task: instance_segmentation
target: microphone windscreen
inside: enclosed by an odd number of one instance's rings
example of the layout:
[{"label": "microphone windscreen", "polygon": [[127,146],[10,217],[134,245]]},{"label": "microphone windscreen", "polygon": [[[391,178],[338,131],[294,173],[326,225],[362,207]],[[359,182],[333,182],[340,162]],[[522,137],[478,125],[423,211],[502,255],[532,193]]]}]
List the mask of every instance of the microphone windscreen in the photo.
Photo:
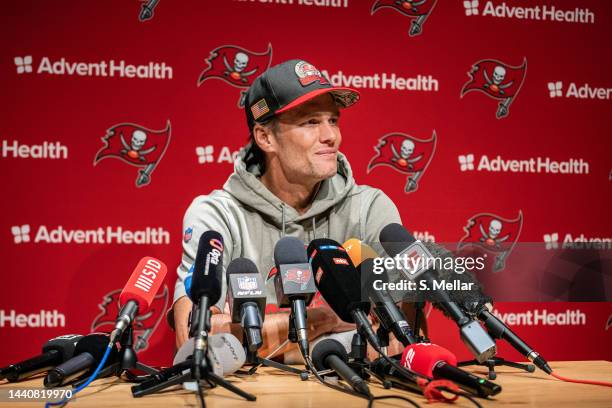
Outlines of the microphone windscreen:
[{"label": "microphone windscreen", "polygon": [[218,302],[221,296],[221,275],[223,263],[223,252],[224,250],[223,239],[220,233],[211,230],[203,233],[199,240],[197,252],[194,265],[194,270],[191,283],[191,289],[190,298],[195,303],[199,303],[201,296],[208,296],[209,305],[212,305]]},{"label": "microphone windscreen", "polygon": [[282,264],[292,264],[307,263],[308,259],[304,245],[304,243],[295,237],[289,237],[287,236],[280,239],[275,246],[274,251],[274,259],[277,267]]},{"label": "microphone windscreen", "polygon": [[143,257],[137,265],[120,295],[119,301],[120,305],[124,305],[131,300],[138,302],[138,313],[141,315],[149,310],[154,298],[162,284],[167,273],[167,268],[164,263],[152,257]]},{"label": "microphone windscreen", "polygon": [[351,238],[345,242],[342,246],[344,247],[352,261],[355,266],[360,265],[364,260],[373,258],[377,258],[379,255],[369,245],[362,243],[362,241],[355,238]]},{"label": "microphone windscreen", "polygon": [[331,369],[326,362],[327,357],[331,355],[337,355],[343,362],[348,363],[348,356],[344,347],[341,343],[333,339],[329,338],[319,342],[313,347],[312,354],[312,360],[315,366],[318,371]]},{"label": "microphone windscreen", "polygon": [[[219,333],[209,336],[208,342],[208,351],[207,355],[211,364],[214,373],[219,376],[226,376],[232,374],[243,366],[246,360],[246,355],[243,346],[236,337],[229,333]],[[175,365],[192,357],[194,349],[194,339],[191,338],[181,346],[175,355],[173,363]]]},{"label": "microphone windscreen", "polygon": [[402,354],[401,365],[422,375],[433,377],[433,369],[436,363],[440,361],[445,361],[451,365],[456,366],[457,362],[456,356],[451,352],[443,347],[430,343],[418,343],[407,346]]},{"label": "microphone windscreen", "polygon": [[400,224],[396,223],[392,223],[385,226],[380,232],[379,236],[381,244],[389,256],[393,257],[401,252],[409,245],[416,241],[414,237]]},{"label": "microphone windscreen", "polygon": [[229,283],[229,275],[234,274],[258,274],[259,272],[254,262],[247,258],[236,258],[230,262],[226,271],[227,279]]}]

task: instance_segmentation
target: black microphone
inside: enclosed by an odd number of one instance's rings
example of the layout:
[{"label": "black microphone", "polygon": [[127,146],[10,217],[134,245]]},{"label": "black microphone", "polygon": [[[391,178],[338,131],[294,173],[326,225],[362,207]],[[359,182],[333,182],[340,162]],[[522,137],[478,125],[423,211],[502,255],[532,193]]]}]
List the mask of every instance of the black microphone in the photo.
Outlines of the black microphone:
[{"label": "black microphone", "polygon": [[[506,340],[511,346],[545,372],[551,374],[552,370],[545,359],[518,336],[512,330],[493,314],[489,310],[492,306],[492,299],[483,292],[481,283],[467,270],[460,274],[456,273],[452,274],[447,271],[442,272],[445,279],[456,279],[463,283],[467,284],[470,289],[452,292],[452,297],[466,312],[482,321],[493,338]],[[452,258],[454,256],[447,250],[434,244],[429,244],[432,254],[438,254],[442,257]]]},{"label": "black microphone", "polygon": [[255,264],[250,260],[246,258],[238,258],[231,261],[226,271],[227,283],[227,296],[232,318],[232,323],[240,323],[244,331],[247,342],[247,348],[249,352],[255,352],[263,345],[262,328],[262,323],[265,318],[266,295],[264,282]]},{"label": "black microphone", "polygon": [[75,334],[69,334],[56,337],[46,342],[42,348],[42,354],[37,356],[8,366],[0,369],[0,380],[5,378],[10,382],[14,382],[19,381],[49,370],[73,357],[77,342],[84,336]]},{"label": "black microphone", "polygon": [[210,306],[218,302],[221,296],[221,276],[223,261],[223,239],[220,233],[211,230],[205,232],[201,235],[195,260],[189,296],[193,303],[197,304],[199,312],[195,314],[194,318],[197,318],[194,343],[195,345],[193,357],[193,374],[199,379],[199,371],[204,358],[208,333],[210,329],[210,317],[209,310]]},{"label": "black microphone", "polygon": [[460,336],[465,345],[476,358],[481,363],[493,357],[497,351],[495,343],[478,322],[468,317],[456,303],[452,301],[449,294],[444,290],[435,286],[440,281],[437,276],[437,271],[433,268],[426,268],[426,259],[435,259],[424,244],[416,240],[401,224],[393,223],[384,227],[380,234],[380,240],[383,247],[389,256],[398,259],[419,259],[423,260],[419,268],[409,272],[405,275],[411,280],[417,278],[421,281],[425,281],[430,289],[427,293],[434,305],[442,309],[447,316],[454,320],[460,329]]},{"label": "black microphone", "polygon": [[357,392],[366,396],[370,396],[370,391],[366,382],[351,368],[347,365],[348,361],[348,356],[344,347],[341,343],[333,339],[324,339],[315,345],[312,352],[312,359],[317,371],[328,370],[333,370],[342,378],[349,383],[352,388]]},{"label": "black microphone", "polygon": [[381,325],[387,332],[392,332],[397,340],[406,346],[417,342],[403,312],[399,309],[390,294],[382,287],[378,287],[378,283],[389,283],[388,275],[384,271],[380,274],[373,274],[373,259],[366,259],[358,266],[361,271],[361,275],[364,279],[362,289],[368,297],[373,306],[373,310]]},{"label": "black microphone", "polygon": [[315,283],[322,296],[342,321],[350,323],[355,323],[359,332],[364,335],[376,350],[380,352],[381,344],[372,327],[367,317],[370,310],[370,302],[361,298],[361,273],[355,266],[344,248],[336,241],[329,239],[314,239],[308,247],[309,260],[315,275]]},{"label": "black microphone", "polygon": [[306,358],[310,355],[307,331],[307,319],[306,308],[310,303],[316,291],[315,285],[303,242],[294,237],[283,237],[276,244],[274,250],[274,258],[277,271],[274,281],[277,303],[279,307],[291,307],[291,317],[297,336],[297,341],[302,355]]},{"label": "black microphone", "polygon": [[[108,347],[110,339],[109,335],[104,333],[94,333],[83,337],[78,341],[74,350],[74,356],[48,372],[47,376],[44,379],[44,386],[50,388],[62,386],[67,384],[94,370],[101,361]],[[104,368],[117,362],[119,358],[119,354],[116,345],[112,342],[112,349],[106,362]]]},{"label": "black microphone", "polygon": [[[385,381],[389,381],[393,387],[401,388],[410,391],[420,394],[423,393],[421,388],[414,379],[410,379],[400,373],[398,369],[386,359],[382,357],[380,357],[371,362],[369,369]],[[390,358],[399,363],[398,359],[395,356]]]}]

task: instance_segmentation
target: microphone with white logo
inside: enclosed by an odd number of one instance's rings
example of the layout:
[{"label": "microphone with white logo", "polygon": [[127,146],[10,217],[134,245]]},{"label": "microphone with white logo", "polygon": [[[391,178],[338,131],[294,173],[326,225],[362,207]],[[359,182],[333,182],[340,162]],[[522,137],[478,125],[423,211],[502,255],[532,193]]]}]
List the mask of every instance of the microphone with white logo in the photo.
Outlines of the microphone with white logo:
[{"label": "microphone with white logo", "polygon": [[263,280],[257,269],[256,265],[250,260],[246,258],[238,258],[231,261],[226,271],[227,283],[227,297],[232,318],[232,323],[240,323],[243,329],[246,339],[247,348],[249,352],[254,353],[263,345],[262,328],[262,323],[265,317],[266,294]]},{"label": "microphone with white logo", "polygon": [[143,257],[138,264],[135,269],[120,295],[119,301],[122,306],[116,321],[115,329],[111,332],[110,339],[111,343],[116,342],[127,328],[133,323],[137,314],[142,315],[148,311],[167,273],[167,269],[164,263],[152,257]]},{"label": "microphone with white logo", "polygon": [[[433,268],[427,269],[424,262],[417,268],[411,272],[412,276],[406,276],[411,279],[418,279],[427,283],[430,289],[427,293],[435,307],[439,308],[457,324],[460,329],[460,338],[476,358],[481,363],[493,357],[496,352],[496,344],[478,322],[468,317],[456,303],[452,301],[449,295],[445,290],[436,288],[436,283],[438,272]],[[416,239],[400,224],[393,223],[384,227],[380,234],[380,240],[383,247],[389,256],[398,259],[420,259],[425,260],[434,258],[425,245]]]},{"label": "microphone with white logo", "polygon": [[189,296],[193,303],[197,305],[199,310],[197,314],[194,357],[193,366],[193,374],[199,381],[200,375],[200,368],[204,359],[204,354],[206,347],[208,332],[210,329],[210,306],[218,302],[221,296],[221,277],[224,249],[222,236],[218,232],[210,230],[203,233],[200,238],[194,265],[194,270],[191,282]]},{"label": "microphone with white logo", "polygon": [[437,379],[446,379],[454,382],[463,389],[474,394],[484,398],[498,394],[502,390],[501,386],[456,367],[457,361],[455,355],[448,350],[435,344],[427,343],[418,343],[407,346],[402,354],[401,363],[403,366],[423,375]]},{"label": "microphone with white logo", "polygon": [[277,273],[274,277],[274,282],[278,307],[291,307],[290,324],[295,329],[296,339],[301,352],[306,361],[310,355],[307,328],[307,321],[306,308],[310,303],[316,291],[314,280],[303,242],[294,237],[283,237],[277,243],[274,249],[274,257]]}]

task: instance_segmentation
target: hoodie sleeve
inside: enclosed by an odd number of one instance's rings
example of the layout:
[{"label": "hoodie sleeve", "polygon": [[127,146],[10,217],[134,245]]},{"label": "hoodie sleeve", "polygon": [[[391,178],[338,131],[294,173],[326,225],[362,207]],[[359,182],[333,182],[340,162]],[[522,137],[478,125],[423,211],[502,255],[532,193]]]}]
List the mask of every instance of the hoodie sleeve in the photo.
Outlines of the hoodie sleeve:
[{"label": "hoodie sleeve", "polygon": [[[192,203],[187,210],[184,217],[183,222],[182,256],[181,261],[177,269],[177,279],[175,285],[173,304],[182,297],[187,295],[185,290],[184,281],[185,278],[194,264],[198,248],[199,239],[204,232],[211,230],[219,232],[223,238],[224,243],[222,277],[222,290],[220,300],[214,305],[223,311],[225,304],[226,287],[225,270],[232,257],[233,242],[227,218],[223,215],[228,211],[223,209],[223,203],[208,196],[199,196]],[[173,313],[173,307],[168,311],[167,318],[169,325],[174,328]]]},{"label": "hoodie sleeve", "polygon": [[362,201],[362,220],[366,220],[362,224],[363,231],[362,232],[363,241],[372,247],[379,254],[384,252],[380,242],[379,236],[382,229],[387,225],[391,223],[402,223],[400,215],[396,206],[386,194],[379,189],[372,189],[370,198]]}]

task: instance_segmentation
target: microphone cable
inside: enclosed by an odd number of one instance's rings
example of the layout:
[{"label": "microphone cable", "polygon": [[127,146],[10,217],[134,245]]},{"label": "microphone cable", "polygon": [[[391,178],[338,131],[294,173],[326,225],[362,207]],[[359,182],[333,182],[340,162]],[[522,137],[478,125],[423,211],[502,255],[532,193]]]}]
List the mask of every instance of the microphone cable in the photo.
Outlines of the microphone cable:
[{"label": "microphone cable", "polygon": [[368,401],[368,408],[371,408],[376,400],[387,399],[398,399],[403,400],[407,402],[413,406],[417,408],[422,408],[414,401],[406,397],[397,395],[374,396],[369,392],[366,394],[359,393],[337,385],[327,382],[318,372],[314,366],[310,357],[304,359],[307,367],[313,374],[318,381],[322,384],[332,389],[357,397],[367,399]]},{"label": "microphone cable", "polygon": [[599,381],[587,380],[573,379],[561,376],[557,374],[553,371],[550,375],[562,381],[566,382],[582,384],[597,385],[599,386],[612,387],[612,383],[610,382]]},{"label": "microphone cable", "polygon": [[102,368],[105,364],[109,356],[113,346],[113,342],[109,338],[109,343],[103,356],[103,357],[97,367],[91,375],[86,382],[81,385],[74,390],[69,397],[66,397],[61,400],[57,402],[45,402],[45,408],[48,408],[54,406],[62,406],[66,405],[73,396],[88,386],[92,382],[95,380]]}]

